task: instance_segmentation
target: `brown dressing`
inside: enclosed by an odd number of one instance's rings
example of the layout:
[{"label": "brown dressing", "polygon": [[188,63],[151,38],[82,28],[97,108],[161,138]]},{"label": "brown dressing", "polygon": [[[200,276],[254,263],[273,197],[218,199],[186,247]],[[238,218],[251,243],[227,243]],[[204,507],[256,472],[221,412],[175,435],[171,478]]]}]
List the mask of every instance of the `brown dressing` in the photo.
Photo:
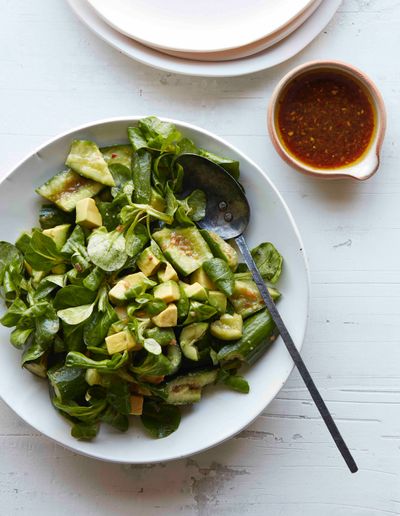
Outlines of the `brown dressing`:
[{"label": "brown dressing", "polygon": [[279,102],[277,120],[281,140],[291,154],[301,161],[316,168],[326,169],[343,167],[352,163],[359,159],[367,149],[374,133],[375,120],[374,111],[370,99],[361,85],[356,81],[342,74],[329,71],[308,73],[294,80],[285,91]]}]

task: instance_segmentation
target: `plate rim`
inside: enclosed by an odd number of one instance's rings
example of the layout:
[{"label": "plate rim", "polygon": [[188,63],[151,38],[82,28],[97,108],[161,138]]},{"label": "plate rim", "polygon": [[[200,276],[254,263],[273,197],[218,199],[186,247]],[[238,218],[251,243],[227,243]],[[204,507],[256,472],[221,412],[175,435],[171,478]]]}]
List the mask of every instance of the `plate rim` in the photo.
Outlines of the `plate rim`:
[{"label": "plate rim", "polygon": [[296,18],[302,15],[316,0],[304,0],[304,5],[297,12],[284,22],[279,25],[272,31],[262,35],[258,35],[239,45],[232,45],[209,49],[192,48],[172,47],[160,42],[147,40],[128,31],[113,21],[106,16],[96,4],[96,0],[87,0],[87,1],[99,17],[112,28],[131,39],[133,39],[146,46],[167,50],[182,52],[198,53],[205,52],[220,52],[232,50],[243,46],[252,44],[271,36],[272,37],[278,32],[282,30],[290,24],[294,22]]},{"label": "plate rim", "polygon": [[[343,0],[324,0],[312,15],[296,31],[280,42],[257,54],[239,60],[215,62],[192,61],[174,57],[157,51],[132,40],[114,30],[99,17],[86,0],[67,0],[71,9],[78,19],[94,34],[110,46],[133,60],[150,67],[166,72],[196,77],[239,77],[267,70],[292,58],[310,44],[323,30],[331,20],[341,4]],[[309,37],[296,46],[296,51],[282,52],[282,47],[299,32],[308,31],[311,24],[317,16],[323,16],[323,22],[318,23],[318,28],[311,31],[313,35]],[[268,57],[275,53],[275,58],[267,62]]]},{"label": "plate rim", "polygon": [[[126,459],[114,459],[98,453],[80,449],[64,442],[49,434],[38,425],[27,421],[24,416],[10,404],[0,391],[0,399],[27,424],[57,444],[75,453],[105,462],[127,464],[150,464],[173,461],[199,454],[217,446],[231,439],[250,425],[275,398],[288,379],[294,368],[294,361],[289,357],[290,365],[286,376],[275,387],[269,401],[264,405],[263,409],[259,411],[249,420],[245,422],[233,433],[229,431],[208,445],[195,451],[188,451],[184,453],[159,459],[138,460]],[[288,218],[301,247],[301,255],[303,260],[306,283],[306,314],[303,331],[296,346],[300,352],[303,347],[309,319],[311,281],[309,263],[303,240],[294,218],[286,202],[276,186],[263,169],[237,147],[209,130],[188,122],[166,117],[158,117],[163,121],[169,122],[177,125],[203,134],[233,151],[257,170],[267,182],[279,200]],[[85,123],[62,132],[50,138],[20,159],[16,165],[9,167],[6,173],[0,180],[0,187],[23,165],[34,156],[38,155],[44,148],[73,133],[105,124],[119,122],[135,122],[149,115],[134,115],[132,116],[121,116],[98,119]]]},{"label": "plate rim", "polygon": [[[277,32],[274,36],[259,40],[251,44],[235,49],[241,52],[229,57],[222,55],[220,59],[212,58],[213,52],[209,53],[210,59],[194,57],[195,54],[203,56],[207,54],[199,52],[197,53],[188,54],[187,58],[192,61],[209,62],[221,62],[248,58],[256,54],[264,52],[288,37],[297,30],[313,15],[320,6],[323,0],[313,0],[313,2],[297,17],[291,23],[286,25],[282,30]],[[149,47],[169,55],[183,59],[185,58],[184,52],[180,55],[171,50],[158,49],[149,45]]]}]

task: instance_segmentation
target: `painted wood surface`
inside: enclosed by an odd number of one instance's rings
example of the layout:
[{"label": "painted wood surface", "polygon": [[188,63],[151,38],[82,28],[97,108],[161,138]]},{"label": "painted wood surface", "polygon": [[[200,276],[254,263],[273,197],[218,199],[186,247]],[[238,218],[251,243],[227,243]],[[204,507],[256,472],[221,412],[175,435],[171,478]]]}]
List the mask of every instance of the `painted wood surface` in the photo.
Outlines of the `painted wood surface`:
[{"label": "painted wood surface", "polygon": [[[73,126],[103,117],[136,114],[157,114],[193,122],[230,140],[266,169],[288,203],[302,232],[311,268],[312,293],[309,325],[303,355],[360,465],[360,473],[349,476],[296,371],[274,401],[250,427],[231,441],[207,452],[182,461],[150,466],[125,466],[102,463],[73,454],[33,431],[0,401],[0,515],[175,515],[368,516],[400,514],[400,181],[399,158],[400,124],[400,2],[396,0],[345,0],[332,22],[310,46],[290,61],[264,72],[242,78],[212,79],[184,77],[154,70],[130,60],[99,40],[77,21],[64,1],[0,0],[0,174],[4,174],[13,164],[46,139]],[[291,67],[314,58],[333,58],[347,60],[369,73],[381,89],[387,105],[389,124],[379,173],[366,183],[324,182],[304,177],[290,170],[275,153],[266,134],[266,104],[275,84]]]}]

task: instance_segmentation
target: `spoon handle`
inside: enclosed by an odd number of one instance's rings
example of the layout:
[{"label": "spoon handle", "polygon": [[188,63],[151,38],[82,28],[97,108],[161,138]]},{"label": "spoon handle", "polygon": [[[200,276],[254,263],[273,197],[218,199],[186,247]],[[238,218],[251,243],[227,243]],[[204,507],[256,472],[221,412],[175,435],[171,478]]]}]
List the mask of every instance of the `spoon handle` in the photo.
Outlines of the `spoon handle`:
[{"label": "spoon handle", "polygon": [[314,382],[281,317],[266,287],[263,279],[251,255],[250,251],[243,235],[239,235],[236,239],[237,244],[242,254],[244,259],[250,270],[262,296],[266,306],[279,331],[288,351],[292,358],[328,429],[336,445],[343,457],[348,467],[352,473],[358,472],[358,468],[331,415]]}]

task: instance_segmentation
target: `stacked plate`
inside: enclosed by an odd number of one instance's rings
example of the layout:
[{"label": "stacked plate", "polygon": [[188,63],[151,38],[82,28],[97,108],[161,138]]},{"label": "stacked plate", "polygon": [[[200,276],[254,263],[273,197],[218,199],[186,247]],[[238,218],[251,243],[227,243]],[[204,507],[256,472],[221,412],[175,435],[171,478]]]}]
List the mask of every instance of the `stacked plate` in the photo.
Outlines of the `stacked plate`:
[{"label": "stacked plate", "polygon": [[101,37],[123,52],[140,61],[165,70],[195,75],[224,76],[240,75],[268,68],[293,56],[308,44],[327,24],[340,4],[340,0],[257,0],[204,0],[197,2],[186,0],[112,0],[68,0],[71,6],[82,20]]}]

